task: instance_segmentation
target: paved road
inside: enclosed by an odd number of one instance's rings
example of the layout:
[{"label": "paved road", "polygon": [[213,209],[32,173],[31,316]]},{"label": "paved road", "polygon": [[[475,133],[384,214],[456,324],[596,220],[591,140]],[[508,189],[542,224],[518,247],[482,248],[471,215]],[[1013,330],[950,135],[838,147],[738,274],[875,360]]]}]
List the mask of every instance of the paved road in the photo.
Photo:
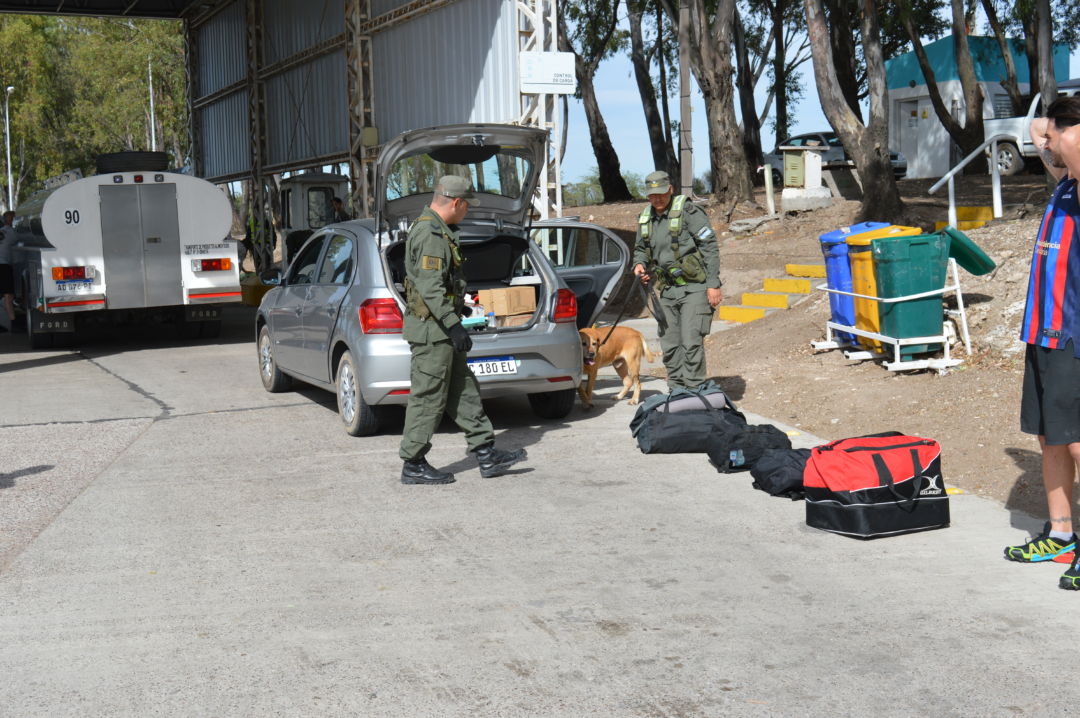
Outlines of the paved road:
[{"label": "paved road", "polygon": [[27,353],[20,337],[0,336],[0,716],[769,716],[1056,715],[1076,709],[1069,658],[1080,624],[1080,597],[1055,587],[1062,566],[1022,566],[1002,561],[999,549],[1038,522],[971,495],[953,497],[953,528],[865,543],[811,530],[803,524],[803,505],[755,492],[747,474],[719,475],[699,455],[642,456],[626,430],[634,408],[603,399],[615,391],[611,379],[600,385],[597,408],[554,423],[538,423],[518,399],[488,406],[505,445],[529,447],[529,467],[517,475],[484,481],[464,455],[462,440],[447,426],[436,439],[433,461],[459,472],[457,485],[407,488],[398,483],[397,437],[349,438],[340,430],[330,397],[313,390],[269,396],[261,390],[246,316],[236,316],[219,342],[180,343],[151,330],[135,341],[98,341],[77,352]]}]

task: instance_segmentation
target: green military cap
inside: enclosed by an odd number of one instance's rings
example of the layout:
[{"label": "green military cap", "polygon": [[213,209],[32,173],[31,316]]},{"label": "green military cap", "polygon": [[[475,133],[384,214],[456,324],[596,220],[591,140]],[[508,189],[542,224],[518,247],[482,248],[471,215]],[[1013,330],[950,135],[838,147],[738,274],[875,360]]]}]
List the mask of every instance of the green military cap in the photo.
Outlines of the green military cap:
[{"label": "green military cap", "polygon": [[475,205],[475,198],[469,180],[463,177],[452,175],[448,175],[440,178],[435,188],[436,193],[451,198],[460,198],[464,199],[471,205]]},{"label": "green military cap", "polygon": [[657,170],[646,176],[645,181],[646,195],[659,194],[666,194],[671,188],[670,179],[668,173],[661,170]]}]

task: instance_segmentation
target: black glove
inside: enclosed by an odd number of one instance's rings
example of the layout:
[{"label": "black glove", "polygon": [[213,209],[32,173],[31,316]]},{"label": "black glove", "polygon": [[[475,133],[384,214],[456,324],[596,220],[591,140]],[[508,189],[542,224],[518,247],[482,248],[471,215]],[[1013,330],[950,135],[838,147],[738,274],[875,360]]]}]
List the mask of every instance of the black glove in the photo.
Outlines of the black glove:
[{"label": "black glove", "polygon": [[460,322],[449,327],[448,334],[455,351],[463,353],[470,351],[473,345],[471,337],[466,329],[465,329]]}]

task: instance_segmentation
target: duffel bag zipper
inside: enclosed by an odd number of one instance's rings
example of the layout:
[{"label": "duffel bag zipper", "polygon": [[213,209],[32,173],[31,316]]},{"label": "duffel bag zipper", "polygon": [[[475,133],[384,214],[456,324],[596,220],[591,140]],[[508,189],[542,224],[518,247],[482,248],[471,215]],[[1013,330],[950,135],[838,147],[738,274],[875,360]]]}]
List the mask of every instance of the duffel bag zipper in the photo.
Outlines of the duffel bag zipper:
[{"label": "duffel bag zipper", "polygon": [[933,442],[924,440],[921,441],[903,444],[884,446],[879,446],[871,447],[867,446],[853,447],[843,449],[844,452],[867,451],[877,451],[901,448],[908,448],[917,446],[932,445]]}]

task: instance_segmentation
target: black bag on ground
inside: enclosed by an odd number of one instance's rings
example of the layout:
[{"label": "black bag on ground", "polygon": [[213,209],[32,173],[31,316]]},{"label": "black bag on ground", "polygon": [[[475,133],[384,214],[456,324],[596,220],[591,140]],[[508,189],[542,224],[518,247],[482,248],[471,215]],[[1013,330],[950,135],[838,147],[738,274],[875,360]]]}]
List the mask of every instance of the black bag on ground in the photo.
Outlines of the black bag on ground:
[{"label": "black bag on ground", "polygon": [[804,483],[807,524],[815,528],[865,539],[945,527],[950,523],[948,495],[942,481],[940,445],[932,439],[889,432],[882,434],[838,440],[813,449],[804,471]]},{"label": "black bag on ground", "polygon": [[[713,382],[707,382],[695,390],[678,388],[666,395],[651,396],[640,405],[630,425],[631,431],[642,453],[705,453],[710,445],[734,436],[743,431],[747,425],[745,418],[725,396],[721,408],[714,407],[716,393],[723,396],[722,390]],[[696,398],[701,404],[701,410],[669,411],[670,404],[689,397]]]},{"label": "black bag on ground", "polygon": [[750,471],[754,488],[764,491],[772,496],[787,497],[794,501],[804,497],[803,483],[803,474],[807,461],[811,454],[811,449],[773,449],[765,452],[754,464]]},{"label": "black bag on ground", "polygon": [[721,473],[732,473],[751,469],[768,450],[791,449],[791,443],[786,433],[771,425],[749,425],[733,436],[716,436],[711,440],[707,451],[710,463]]}]

